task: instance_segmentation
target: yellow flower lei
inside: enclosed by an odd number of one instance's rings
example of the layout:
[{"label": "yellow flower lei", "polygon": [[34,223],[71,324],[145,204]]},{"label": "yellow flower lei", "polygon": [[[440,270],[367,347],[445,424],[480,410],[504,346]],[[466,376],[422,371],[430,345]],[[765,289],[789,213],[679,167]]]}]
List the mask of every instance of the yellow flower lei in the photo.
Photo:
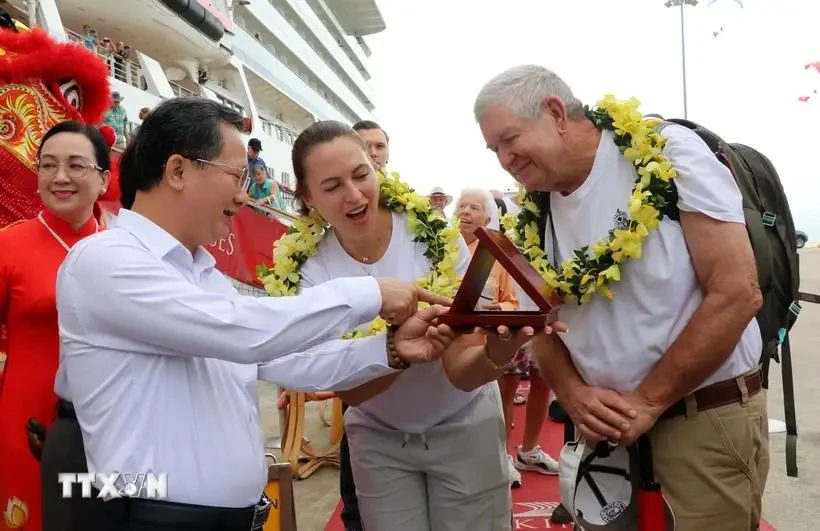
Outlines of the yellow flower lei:
[{"label": "yellow flower lei", "polygon": [[643,241],[651,231],[659,226],[662,218],[676,202],[676,192],[672,182],[676,175],[675,169],[661,152],[666,140],[656,130],[659,120],[643,118],[638,110],[639,102],[633,98],[628,101],[617,101],[613,95],[607,95],[592,109],[586,108],[586,115],[596,126],[613,132],[615,141],[624,157],[635,165],[637,176],[628,205],[629,219],[627,229],[612,229],[606,238],[574,252],[574,258],[565,260],[561,265],[560,271],[552,266],[540,246],[542,236],[538,231],[539,209],[532,195],[519,186],[518,197],[521,210],[517,216],[508,213],[502,221],[505,230],[551,287],[558,291],[562,297],[576,299],[580,305],[586,303],[597,293],[612,301],[613,295],[607,284],[621,279],[620,265],[628,258],[641,258]]},{"label": "yellow flower lei", "polygon": [[[457,221],[450,224],[436,216],[430,206],[427,198],[419,195],[394,172],[389,176],[379,170],[380,197],[392,212],[405,212],[409,230],[414,236],[414,241],[425,243],[427,248],[424,254],[432,263],[431,271],[415,282],[421,287],[447,297],[453,296],[461,281],[456,272],[457,261],[459,253],[459,227]],[[315,255],[319,244],[329,228],[328,224],[317,214],[313,213],[296,219],[286,234],[274,243],[273,267],[257,266],[257,274],[264,285],[266,292],[272,296],[288,296],[298,294],[301,281],[299,270],[308,258]],[[384,320],[377,316],[365,330],[357,329],[344,335],[345,339],[364,337],[384,332],[387,326]]]}]

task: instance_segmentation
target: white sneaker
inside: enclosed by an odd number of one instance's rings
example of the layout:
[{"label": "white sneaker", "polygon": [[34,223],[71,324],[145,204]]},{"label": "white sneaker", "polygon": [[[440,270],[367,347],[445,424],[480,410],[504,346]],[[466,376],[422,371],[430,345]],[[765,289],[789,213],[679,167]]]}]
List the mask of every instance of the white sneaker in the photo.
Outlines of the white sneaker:
[{"label": "white sneaker", "polygon": [[558,475],[559,463],[548,454],[542,450],[540,446],[536,445],[533,449],[527,452],[522,452],[521,446],[517,446],[517,455],[513,465],[520,470],[529,470],[538,472],[547,475]]},{"label": "white sneaker", "polygon": [[522,480],[520,472],[516,468],[515,464],[511,455],[507,454],[508,467],[508,471],[511,488],[519,488],[522,484]]}]

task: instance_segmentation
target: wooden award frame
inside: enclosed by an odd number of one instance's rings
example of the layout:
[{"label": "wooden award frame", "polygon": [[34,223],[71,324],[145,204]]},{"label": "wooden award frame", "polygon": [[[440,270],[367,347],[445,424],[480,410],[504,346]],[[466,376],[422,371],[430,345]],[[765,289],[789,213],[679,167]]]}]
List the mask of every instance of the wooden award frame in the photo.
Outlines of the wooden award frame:
[{"label": "wooden award frame", "polygon": [[[502,232],[481,227],[474,232],[478,239],[478,244],[458,291],[448,312],[438,317],[438,321],[456,329],[481,327],[486,328],[494,328],[501,325],[514,329],[530,326],[538,330],[557,319],[558,307],[562,302],[560,298],[549,286],[528,260]],[[538,307],[538,311],[486,311],[474,310],[493,267],[497,260]]]}]

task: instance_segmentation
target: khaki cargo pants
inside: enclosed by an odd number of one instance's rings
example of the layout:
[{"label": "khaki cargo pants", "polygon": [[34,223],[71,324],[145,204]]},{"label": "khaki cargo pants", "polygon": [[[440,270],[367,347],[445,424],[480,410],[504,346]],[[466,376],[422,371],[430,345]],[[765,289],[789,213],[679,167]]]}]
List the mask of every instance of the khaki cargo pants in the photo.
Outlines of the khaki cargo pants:
[{"label": "khaki cargo pants", "polygon": [[748,397],[742,379],[737,379],[743,398],[742,402],[698,412],[691,396],[687,400],[687,410],[692,413],[660,421],[650,433],[656,476],[674,512],[677,531],[733,531],[758,530],[762,509],[762,498],[769,467],[768,420],[765,388],[752,397]]}]

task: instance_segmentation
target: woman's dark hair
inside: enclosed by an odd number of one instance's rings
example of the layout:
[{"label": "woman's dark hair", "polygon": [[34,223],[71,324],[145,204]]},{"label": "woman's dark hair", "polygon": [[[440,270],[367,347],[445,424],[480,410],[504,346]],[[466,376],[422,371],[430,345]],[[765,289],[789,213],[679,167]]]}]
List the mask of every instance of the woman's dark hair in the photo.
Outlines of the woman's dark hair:
[{"label": "woman's dark hair", "polygon": [[120,161],[121,205],[129,210],[135,201],[137,191],[147,191],[160,183],[163,177],[165,164],[174,153],[190,160],[210,160],[218,156],[223,148],[223,137],[220,128],[225,123],[241,131],[245,128],[242,115],[225,106],[206,98],[189,97],[165,100],[148,114],[139,128],[135,137],[128,145]]},{"label": "woman's dark hair", "polygon": [[109,148],[103,136],[97,128],[75,121],[65,121],[57,124],[47,131],[43,137],[38,148],[37,157],[39,158],[41,154],[42,148],[50,138],[61,133],[74,133],[84,135],[91,143],[94,151],[96,165],[104,171],[110,170],[110,161]]},{"label": "woman's dark hair", "polygon": [[303,200],[306,194],[306,178],[304,165],[305,161],[314,147],[334,140],[338,138],[347,136],[359,143],[364,150],[364,145],[361,138],[351,127],[338,121],[329,120],[314,123],[299,134],[294,143],[292,150],[292,165],[296,182],[295,197],[299,202],[299,212],[305,216],[309,211]]}]

